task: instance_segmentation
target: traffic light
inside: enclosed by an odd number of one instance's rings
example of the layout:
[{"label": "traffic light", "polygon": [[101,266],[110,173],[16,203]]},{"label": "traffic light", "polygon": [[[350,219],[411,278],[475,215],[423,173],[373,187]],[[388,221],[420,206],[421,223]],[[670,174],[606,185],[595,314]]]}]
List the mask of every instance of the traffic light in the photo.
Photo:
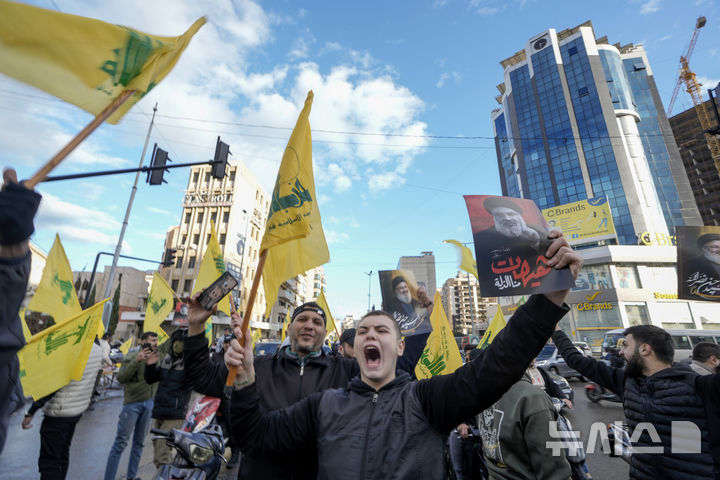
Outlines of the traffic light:
[{"label": "traffic light", "polygon": [[[150,167],[164,167],[168,161],[172,161],[168,157],[167,151],[160,149],[156,143],[154,146]],[[164,173],[168,169],[160,168],[161,169],[151,170],[148,172],[147,181],[150,185],[159,185],[163,183],[167,183],[163,178]]]},{"label": "traffic light", "polygon": [[229,145],[221,141],[219,136],[217,140],[213,163],[212,168],[212,174],[213,178],[222,180],[225,176],[225,172],[228,161],[228,156],[230,153],[229,149]]},{"label": "traffic light", "polygon": [[177,250],[178,249],[167,248],[164,254],[162,263],[164,267],[170,267],[174,265],[175,263],[175,258]]}]

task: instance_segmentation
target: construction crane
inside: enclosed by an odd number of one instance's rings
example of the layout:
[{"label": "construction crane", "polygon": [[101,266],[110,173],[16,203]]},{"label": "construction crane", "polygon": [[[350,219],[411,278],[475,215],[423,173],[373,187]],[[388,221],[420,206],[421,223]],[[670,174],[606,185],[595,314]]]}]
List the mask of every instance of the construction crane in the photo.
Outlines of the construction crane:
[{"label": "construction crane", "polygon": [[710,114],[705,107],[701,89],[701,85],[698,81],[695,74],[689,67],[689,61],[698,38],[700,29],[706,25],[706,17],[700,16],[697,20],[686,55],[680,57],[680,69],[679,76],[668,107],[667,116],[670,117],[679,92],[680,86],[684,83],[686,91],[691,95],[695,110],[706,138],[707,144],[719,173],[720,173],[720,142],[714,134],[709,133],[714,127]]}]

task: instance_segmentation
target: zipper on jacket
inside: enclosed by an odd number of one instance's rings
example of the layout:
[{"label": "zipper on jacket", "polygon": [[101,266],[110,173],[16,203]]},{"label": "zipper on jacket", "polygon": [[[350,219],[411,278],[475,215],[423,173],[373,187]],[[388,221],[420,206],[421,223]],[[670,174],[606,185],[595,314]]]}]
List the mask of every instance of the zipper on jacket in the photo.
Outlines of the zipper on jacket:
[{"label": "zipper on jacket", "polygon": [[300,359],[299,384],[298,385],[298,400],[302,399],[302,386],[304,371],[305,358],[304,357]]},{"label": "zipper on jacket", "polygon": [[374,392],[371,401],[371,410],[367,426],[366,433],[366,437],[363,451],[361,472],[360,479],[365,480],[367,458],[367,454],[369,439],[370,430],[379,394],[378,392]]}]

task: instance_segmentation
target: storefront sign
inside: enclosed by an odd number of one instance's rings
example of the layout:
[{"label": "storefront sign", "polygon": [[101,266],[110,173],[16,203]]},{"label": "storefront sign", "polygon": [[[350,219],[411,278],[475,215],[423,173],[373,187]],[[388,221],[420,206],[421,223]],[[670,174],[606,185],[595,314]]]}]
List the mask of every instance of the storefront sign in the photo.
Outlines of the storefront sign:
[{"label": "storefront sign", "polygon": [[672,246],[676,245],[676,237],[657,232],[642,232],[638,237],[638,244],[642,245],[651,246]]},{"label": "storefront sign", "polygon": [[195,193],[185,194],[182,206],[185,207],[210,206],[232,206],[232,193],[225,193],[211,194],[207,192]]},{"label": "storefront sign", "polygon": [[613,305],[608,302],[597,303],[583,302],[585,303],[580,303],[576,305],[577,311],[601,310],[609,310],[613,309]]},{"label": "storefront sign", "polygon": [[653,297],[656,299],[678,299],[678,294],[676,293],[669,293],[653,292]]},{"label": "storefront sign", "polygon": [[542,210],[542,214],[550,226],[561,230],[570,245],[590,243],[606,239],[616,238],[616,234],[612,216],[606,196],[603,196],[557,206]]}]

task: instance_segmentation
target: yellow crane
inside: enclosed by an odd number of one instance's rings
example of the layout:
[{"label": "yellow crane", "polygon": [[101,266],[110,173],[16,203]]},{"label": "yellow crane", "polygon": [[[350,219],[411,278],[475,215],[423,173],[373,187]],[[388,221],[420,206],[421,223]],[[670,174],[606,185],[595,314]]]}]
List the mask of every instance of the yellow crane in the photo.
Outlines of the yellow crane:
[{"label": "yellow crane", "polygon": [[701,87],[694,72],[689,68],[689,61],[694,49],[699,33],[700,29],[706,25],[706,17],[700,16],[697,20],[686,55],[680,57],[680,69],[679,74],[668,109],[667,116],[670,117],[681,85],[685,84],[685,89],[691,96],[701,127],[705,133],[706,140],[712,157],[719,172],[720,172],[720,142],[714,134],[708,132],[715,127],[709,113],[705,107]]}]

